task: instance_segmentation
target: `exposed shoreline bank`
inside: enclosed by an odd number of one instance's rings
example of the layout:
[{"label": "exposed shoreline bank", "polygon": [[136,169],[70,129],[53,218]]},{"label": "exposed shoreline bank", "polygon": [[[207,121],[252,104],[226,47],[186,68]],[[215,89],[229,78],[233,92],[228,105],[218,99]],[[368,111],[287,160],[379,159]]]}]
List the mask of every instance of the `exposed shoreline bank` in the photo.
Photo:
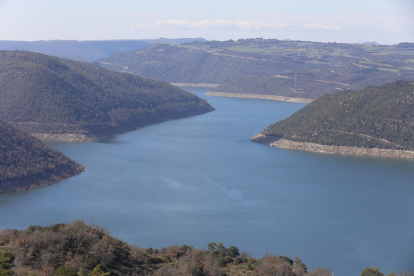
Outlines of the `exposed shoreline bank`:
[{"label": "exposed shoreline bank", "polygon": [[313,143],[303,142],[299,142],[283,139],[279,139],[276,137],[267,136],[261,133],[260,133],[249,139],[253,142],[265,144],[281,148],[306,151],[320,153],[335,154],[348,155],[359,156],[382,157],[414,159],[414,151],[398,150],[388,149],[368,148],[352,147],[342,146],[324,145]]},{"label": "exposed shoreline bank", "polygon": [[175,86],[179,86],[196,87],[210,87],[212,88],[217,87],[220,85],[218,84],[201,83],[169,83]]},{"label": "exposed shoreline bank", "polygon": [[222,97],[241,98],[257,99],[272,100],[288,102],[303,103],[310,103],[315,100],[312,99],[288,97],[271,95],[255,94],[230,93],[222,92],[213,92],[209,91],[205,95]]},{"label": "exposed shoreline bank", "polygon": [[33,133],[32,135],[39,139],[43,141],[49,141],[70,142],[91,142],[99,140],[98,138],[89,137],[85,135],[81,134],[58,134],[38,133]]},{"label": "exposed shoreline bank", "polygon": [[147,118],[144,120],[132,122],[125,125],[121,125],[117,127],[107,129],[103,132],[98,133],[96,132],[90,134],[68,133],[55,133],[31,132],[21,128],[20,129],[29,133],[39,139],[43,141],[70,142],[96,142],[106,138],[115,136],[123,134],[129,132],[138,130],[145,127],[161,123],[172,120],[185,118],[195,116],[201,115],[215,110],[214,108],[208,105],[209,106],[202,106],[197,109],[187,110],[186,111],[173,114],[163,115],[156,117],[151,118]]}]

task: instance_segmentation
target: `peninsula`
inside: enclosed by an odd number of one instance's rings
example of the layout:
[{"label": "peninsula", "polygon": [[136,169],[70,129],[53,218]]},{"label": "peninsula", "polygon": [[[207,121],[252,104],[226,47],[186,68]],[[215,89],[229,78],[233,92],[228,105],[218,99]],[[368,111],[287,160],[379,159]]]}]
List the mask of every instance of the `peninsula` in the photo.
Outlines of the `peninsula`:
[{"label": "peninsula", "polygon": [[414,83],[400,81],[377,87],[370,87],[357,91],[343,91],[326,95],[314,101],[288,118],[271,125],[260,133],[252,138],[251,141],[289,149],[304,150],[313,152],[369,156],[405,158],[414,158]]},{"label": "peninsula", "polygon": [[20,191],[38,188],[53,184],[78,174],[84,171],[84,167],[70,159],[58,151],[50,147],[43,143],[38,139],[17,129],[4,121],[0,120],[0,154],[1,158],[0,163],[0,194]]},{"label": "peninsula", "polygon": [[15,51],[0,51],[0,117],[11,124],[44,140],[77,141],[90,141],[131,131],[146,126],[169,120],[197,115],[215,110],[206,101],[180,88],[161,81],[153,80],[126,73],[113,72],[103,68],[86,63],[29,52]]}]

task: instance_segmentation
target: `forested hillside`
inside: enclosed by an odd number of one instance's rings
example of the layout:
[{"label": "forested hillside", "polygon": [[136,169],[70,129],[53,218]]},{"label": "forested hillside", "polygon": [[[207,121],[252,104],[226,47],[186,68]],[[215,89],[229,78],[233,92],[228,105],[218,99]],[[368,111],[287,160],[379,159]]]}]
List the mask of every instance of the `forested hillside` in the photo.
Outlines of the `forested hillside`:
[{"label": "forested hillside", "polygon": [[[270,126],[261,133],[271,140],[284,139],[300,142],[306,142],[327,145],[367,148],[373,148],[414,151],[414,83],[400,81],[377,87],[370,87],[357,91],[342,91],[337,93],[325,95],[298,111],[288,118]],[[263,137],[256,141],[266,141]]]},{"label": "forested hillside", "polygon": [[99,60],[97,64],[112,70],[130,73],[174,83],[199,83],[222,84],[213,90],[217,92],[242,93],[248,93],[283,96],[316,98],[323,94],[335,92],[339,90],[359,89],[372,85],[379,85],[400,80],[412,80],[414,76],[414,44],[410,43],[394,45],[376,45],[333,43],[323,43],[300,41],[288,41],[273,39],[248,39],[240,40],[196,42],[186,43],[182,45],[173,45],[161,44],[142,49],[116,54],[107,58]]},{"label": "forested hillside", "polygon": [[190,93],[166,83],[129,74],[113,72],[103,68],[86,63],[53,57],[37,53],[14,51],[0,51],[0,118],[9,122],[30,133],[39,134],[63,135],[74,134],[93,139],[137,129],[141,127],[168,120],[191,116],[214,110],[206,101]]},{"label": "forested hillside", "polygon": [[[84,169],[81,165],[69,159],[68,157],[46,145],[36,138],[13,127],[0,119],[0,193],[13,192],[41,187],[53,184],[59,181],[81,173]],[[1,256],[0,258],[0,269],[1,267]]]}]

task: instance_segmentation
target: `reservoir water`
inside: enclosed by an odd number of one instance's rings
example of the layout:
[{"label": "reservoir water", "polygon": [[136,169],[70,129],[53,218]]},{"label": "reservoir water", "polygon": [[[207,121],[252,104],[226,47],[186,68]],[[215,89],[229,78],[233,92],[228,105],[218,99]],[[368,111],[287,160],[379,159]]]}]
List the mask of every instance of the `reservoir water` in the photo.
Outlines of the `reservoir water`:
[{"label": "reservoir water", "polygon": [[70,179],[42,189],[5,195],[0,195],[0,229],[9,228],[23,229],[30,225],[47,225],[79,219],[96,223],[108,229],[114,236],[143,247],[159,248],[176,244],[189,244],[206,249],[209,242],[223,242],[225,246],[233,245],[260,258],[264,252],[292,257],[298,255],[310,269],[320,266],[329,266],[337,276],[359,275],[365,267],[379,267],[382,272],[414,270],[414,161],[376,158],[327,155],[281,149],[253,143],[247,140],[273,122],[286,118],[305,105],[301,104],[261,100],[209,97],[204,95],[208,88],[185,88],[206,99],[218,110],[207,114],[158,124],[96,143],[49,143],[86,167],[86,172]]}]

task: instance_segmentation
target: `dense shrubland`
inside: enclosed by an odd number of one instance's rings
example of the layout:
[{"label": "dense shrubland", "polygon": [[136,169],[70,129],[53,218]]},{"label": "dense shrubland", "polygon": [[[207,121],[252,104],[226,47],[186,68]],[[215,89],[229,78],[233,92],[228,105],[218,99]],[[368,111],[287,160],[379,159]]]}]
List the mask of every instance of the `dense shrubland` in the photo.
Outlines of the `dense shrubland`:
[{"label": "dense shrubland", "polygon": [[[135,245],[131,245],[110,236],[109,232],[98,226],[90,226],[81,221],[75,221],[68,224],[55,224],[49,227],[31,226],[24,230],[5,229],[0,231],[0,275],[28,275],[32,276],[41,275],[67,276],[86,275],[96,276],[111,275],[157,275],[161,276],[192,275],[264,275],[287,276],[332,276],[332,271],[328,268],[318,267],[310,272],[300,258],[296,256],[293,260],[289,257],[266,254],[261,259],[255,258],[234,246],[226,247],[221,243],[210,243],[207,250],[197,249],[191,246],[172,246],[160,249],[146,248],[141,248]],[[370,275],[379,276],[383,274],[362,274],[366,276]],[[373,268],[367,268],[368,272],[377,270]],[[409,276],[414,275],[409,273],[400,275]]]}]

